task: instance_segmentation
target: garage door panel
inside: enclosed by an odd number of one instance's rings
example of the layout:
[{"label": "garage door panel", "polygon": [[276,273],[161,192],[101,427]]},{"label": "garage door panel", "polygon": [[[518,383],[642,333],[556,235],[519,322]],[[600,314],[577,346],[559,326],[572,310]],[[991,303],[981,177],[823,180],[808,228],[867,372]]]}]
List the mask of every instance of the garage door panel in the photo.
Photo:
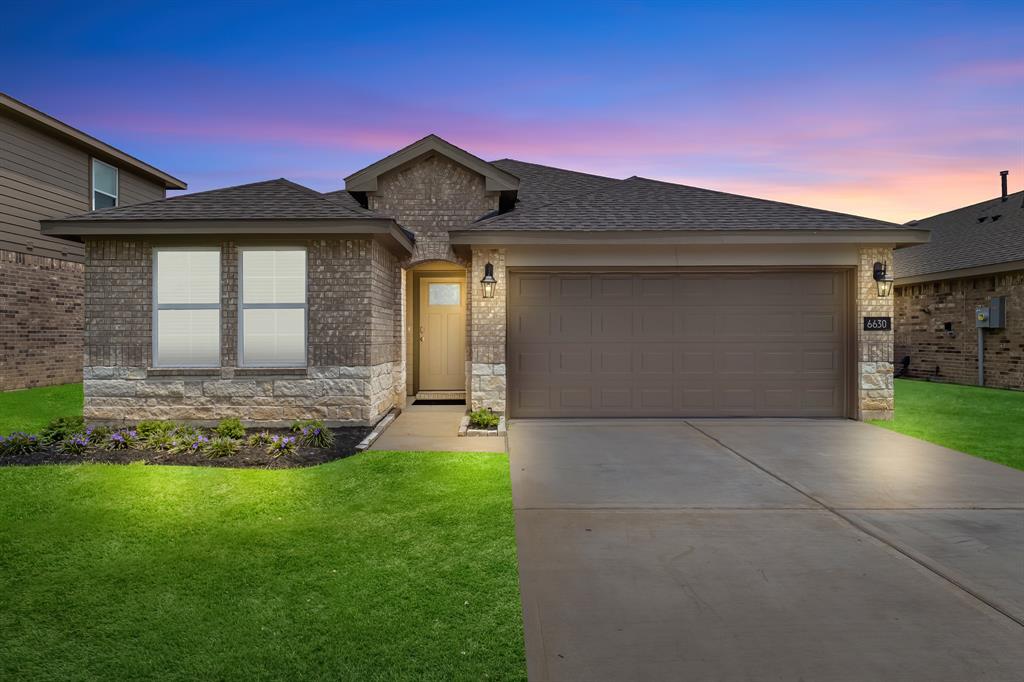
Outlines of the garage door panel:
[{"label": "garage door panel", "polygon": [[522,285],[513,271],[509,305],[509,409],[514,417],[717,416],[843,416],[846,408],[845,337],[847,330],[844,273],[835,272],[694,274],[690,273],[531,273],[529,286]]}]

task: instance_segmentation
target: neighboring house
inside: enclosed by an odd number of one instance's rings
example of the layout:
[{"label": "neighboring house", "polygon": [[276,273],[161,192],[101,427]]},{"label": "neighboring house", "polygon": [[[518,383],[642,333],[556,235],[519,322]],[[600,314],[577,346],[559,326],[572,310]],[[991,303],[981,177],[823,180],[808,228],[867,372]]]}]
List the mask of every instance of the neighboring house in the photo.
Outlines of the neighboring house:
[{"label": "neighboring house", "polygon": [[619,180],[511,160],[488,162],[431,135],[345,178],[345,189],[325,194],[279,179],[44,222],[44,234],[82,238],[86,255],[86,417],[99,420],[158,418],[213,420],[230,415],[271,424],[314,415],[338,423],[373,423],[412,396],[460,399],[516,417],[754,416],[884,418],[892,415],[892,331],[862,331],[862,316],[892,316],[892,296],[879,296],[873,265],[891,262],[893,246],[926,241],[925,229],[634,177]]},{"label": "neighboring house", "polygon": [[84,252],[82,243],[40,233],[39,220],[77,214],[97,208],[128,205],[164,198],[166,189],[186,189],[185,183],[0,92],[0,390],[82,381],[83,347],[83,274]]},{"label": "neighboring house", "polygon": [[994,297],[1006,296],[1006,328],[983,330],[983,368],[985,385],[1013,389],[1024,389],[1024,192],[1007,194],[1004,174],[1003,192],[1000,197],[914,222],[912,226],[929,228],[932,233],[931,243],[899,249],[895,254],[896,361],[908,358],[907,376],[967,384],[978,384],[978,335],[976,327],[976,307],[987,306]]}]

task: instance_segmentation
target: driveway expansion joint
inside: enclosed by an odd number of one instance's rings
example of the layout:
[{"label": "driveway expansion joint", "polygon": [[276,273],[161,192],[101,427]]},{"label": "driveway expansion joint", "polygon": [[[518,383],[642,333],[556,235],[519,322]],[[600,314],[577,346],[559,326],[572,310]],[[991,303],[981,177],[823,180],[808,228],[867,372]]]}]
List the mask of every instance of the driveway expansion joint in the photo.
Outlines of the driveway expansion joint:
[{"label": "driveway expansion joint", "polygon": [[[687,425],[723,448],[774,479],[797,492],[848,524],[855,529],[903,556],[1022,627],[1024,627],[1024,618],[1014,614],[1013,609],[1008,608],[983,595],[980,591],[969,586],[964,579],[951,576],[946,568],[931,561],[926,557],[878,528],[843,513],[844,509],[831,506],[796,484],[789,481],[743,454],[689,421],[684,420]],[[932,510],[961,509],[990,509],[982,507],[940,507]],[[885,508],[875,511],[893,511]],[[1009,510],[1019,510],[1016,506]],[[912,508],[907,511],[913,511],[918,509]]]}]

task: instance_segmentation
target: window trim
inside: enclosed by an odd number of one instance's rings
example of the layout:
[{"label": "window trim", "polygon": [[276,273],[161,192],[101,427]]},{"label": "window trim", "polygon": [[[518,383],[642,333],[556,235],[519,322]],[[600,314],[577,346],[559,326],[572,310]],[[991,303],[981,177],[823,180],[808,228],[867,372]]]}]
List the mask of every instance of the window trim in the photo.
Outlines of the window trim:
[{"label": "window trim", "polygon": [[[152,252],[152,353],[151,366],[155,368],[182,369],[219,369],[222,364],[222,330],[223,322],[221,314],[223,293],[223,266],[221,246],[197,246],[195,247],[153,247]],[[164,310],[209,310],[218,309],[217,340],[217,361],[213,364],[159,364],[159,311]],[[218,303],[202,304],[159,304],[158,299],[158,279],[159,275],[158,254],[165,251],[216,252],[218,261]]]},{"label": "window trim", "polygon": [[[237,360],[235,365],[239,368],[284,369],[307,368],[309,361],[308,334],[309,322],[308,298],[309,288],[309,251],[306,246],[296,245],[270,245],[266,246],[238,246],[238,263],[237,345]],[[300,364],[285,364],[278,362],[267,364],[245,362],[244,349],[245,337],[244,312],[248,309],[280,310],[287,309],[303,309],[303,358]],[[245,251],[301,251],[305,254],[303,292],[303,303],[261,303],[245,304],[244,299],[244,255]]]},{"label": "window trim", "polygon": [[[91,157],[90,176],[90,183],[91,187],[90,198],[91,210],[96,210],[95,196],[97,192],[113,199],[114,199],[114,208],[119,207],[119,192],[120,188],[119,179],[119,168],[94,157]],[[115,179],[115,194],[112,195],[102,190],[97,189],[95,179],[96,175],[95,170],[97,163],[113,170]]]}]

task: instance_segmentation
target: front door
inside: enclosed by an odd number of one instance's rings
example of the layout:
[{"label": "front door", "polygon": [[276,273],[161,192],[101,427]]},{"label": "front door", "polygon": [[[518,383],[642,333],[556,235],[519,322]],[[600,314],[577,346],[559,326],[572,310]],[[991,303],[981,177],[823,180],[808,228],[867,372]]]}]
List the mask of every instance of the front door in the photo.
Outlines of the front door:
[{"label": "front door", "polygon": [[455,390],[465,390],[465,279],[457,277],[422,277],[420,281],[420,324],[419,391]]}]

